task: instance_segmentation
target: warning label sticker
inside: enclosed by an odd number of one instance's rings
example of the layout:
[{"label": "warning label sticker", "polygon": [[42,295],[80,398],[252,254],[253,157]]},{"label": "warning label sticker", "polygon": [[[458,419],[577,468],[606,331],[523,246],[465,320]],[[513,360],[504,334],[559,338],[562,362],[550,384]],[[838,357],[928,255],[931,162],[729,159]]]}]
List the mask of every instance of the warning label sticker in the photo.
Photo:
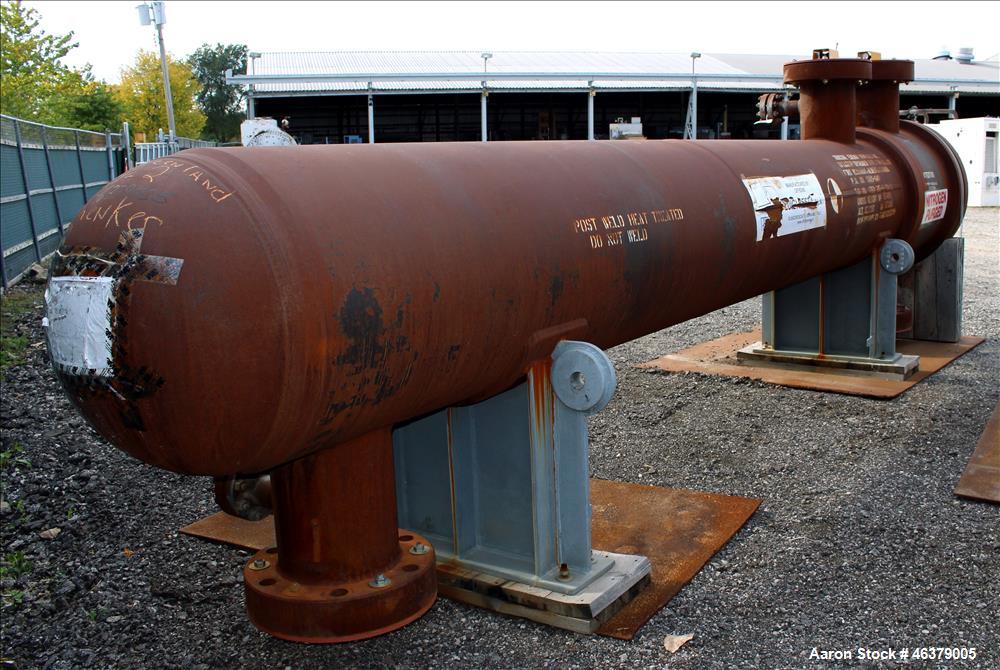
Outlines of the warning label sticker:
[{"label": "warning label sticker", "polygon": [[47,331],[49,347],[53,362],[59,368],[74,374],[88,374],[100,376],[111,376],[112,325],[109,306],[113,298],[115,278],[109,277],[80,277],[58,276],[52,278],[45,293],[46,311],[47,315],[42,324]]},{"label": "warning label sticker", "polygon": [[927,224],[944,218],[946,212],[948,196],[947,188],[940,190],[926,191],[924,195],[924,212],[921,225]]},{"label": "warning label sticker", "polygon": [[759,177],[742,180],[749,193],[756,216],[756,240],[760,241],[826,226],[826,206],[824,193],[816,176],[811,174],[779,177]]}]

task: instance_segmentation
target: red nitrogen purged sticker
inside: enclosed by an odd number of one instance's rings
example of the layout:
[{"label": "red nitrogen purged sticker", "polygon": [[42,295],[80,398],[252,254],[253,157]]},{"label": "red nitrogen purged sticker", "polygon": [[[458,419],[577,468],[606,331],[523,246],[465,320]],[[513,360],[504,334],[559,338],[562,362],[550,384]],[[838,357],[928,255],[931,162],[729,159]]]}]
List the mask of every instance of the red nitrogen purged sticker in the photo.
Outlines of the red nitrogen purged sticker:
[{"label": "red nitrogen purged sticker", "polygon": [[948,196],[948,189],[940,189],[942,190],[926,191],[924,195],[924,212],[921,224],[922,225],[944,218],[947,206]]}]

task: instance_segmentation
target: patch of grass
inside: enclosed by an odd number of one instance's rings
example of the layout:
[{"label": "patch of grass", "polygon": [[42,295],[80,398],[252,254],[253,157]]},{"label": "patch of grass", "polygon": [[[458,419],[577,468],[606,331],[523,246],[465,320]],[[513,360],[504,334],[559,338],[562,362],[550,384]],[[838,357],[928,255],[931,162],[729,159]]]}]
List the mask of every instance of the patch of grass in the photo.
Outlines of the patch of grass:
[{"label": "patch of grass", "polygon": [[25,290],[18,288],[5,293],[0,300],[0,309],[5,321],[8,316],[15,317],[33,310],[38,304],[41,297],[40,291],[34,290]]},{"label": "patch of grass", "polygon": [[15,334],[14,326],[18,318],[35,310],[38,305],[40,297],[37,292],[16,291],[4,294],[0,300],[0,370],[5,370],[10,367],[23,364],[26,360],[26,351],[28,344],[27,336]]},{"label": "patch of grass", "polygon": [[5,608],[14,605],[18,605],[23,602],[24,592],[16,589],[9,590],[5,590],[0,596],[0,601]]},{"label": "patch of grass", "polygon": [[0,563],[0,578],[10,577],[15,579],[32,571],[33,567],[32,563],[25,557],[24,553],[19,551],[4,554]]},{"label": "patch of grass", "polygon": [[0,471],[5,471],[11,466],[13,469],[26,468],[31,468],[31,462],[24,454],[24,446],[16,442],[8,449],[0,452]]},{"label": "patch of grass", "polygon": [[109,610],[102,607],[99,607],[92,610],[86,611],[86,618],[90,621],[94,623],[104,619],[108,614]]},{"label": "patch of grass", "polygon": [[0,341],[0,370],[4,370],[10,367],[23,364],[25,361],[25,352],[27,348],[28,341],[26,336],[8,336],[4,335]]}]

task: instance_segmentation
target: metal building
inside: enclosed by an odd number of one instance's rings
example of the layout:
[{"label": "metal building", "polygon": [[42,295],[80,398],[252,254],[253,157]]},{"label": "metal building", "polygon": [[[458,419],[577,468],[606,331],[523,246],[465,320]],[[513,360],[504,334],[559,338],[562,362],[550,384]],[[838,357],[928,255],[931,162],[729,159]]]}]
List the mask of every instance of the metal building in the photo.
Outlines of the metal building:
[{"label": "metal building", "polygon": [[[251,53],[247,75],[229,76],[229,82],[247,85],[249,115],[288,119],[289,132],[301,143],[579,139],[607,139],[611,122],[640,117],[645,138],[681,138],[691,135],[691,118],[696,118],[697,138],[740,138],[773,136],[777,131],[754,126],[756,100],[759,93],[782,90],[782,63],[810,58],[806,55],[757,55],[583,52],[275,52]],[[1000,63],[995,60],[980,62],[948,59],[916,60],[916,80],[904,88],[901,107],[958,117],[1000,115]]]}]

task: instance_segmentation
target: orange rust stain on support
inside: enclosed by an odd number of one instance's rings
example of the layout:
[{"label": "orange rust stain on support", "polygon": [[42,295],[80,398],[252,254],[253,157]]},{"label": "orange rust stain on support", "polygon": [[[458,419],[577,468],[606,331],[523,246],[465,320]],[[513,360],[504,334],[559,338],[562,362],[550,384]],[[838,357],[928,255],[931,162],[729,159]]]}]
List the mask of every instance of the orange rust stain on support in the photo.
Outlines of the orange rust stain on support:
[{"label": "orange rust stain on support", "polygon": [[824,274],[819,276],[819,304],[818,317],[819,321],[818,326],[818,352],[817,356],[821,358],[825,357],[825,326],[824,321],[825,309],[826,275]]},{"label": "orange rust stain on support", "polygon": [[535,434],[540,437],[546,435],[551,430],[554,417],[551,395],[551,373],[552,365],[551,358],[546,358],[541,360],[533,362],[529,370],[529,377],[531,381],[531,389],[532,407],[535,424]]},{"label": "orange rust stain on support", "polygon": [[460,538],[459,540],[458,529],[457,514],[454,513],[457,508],[457,502],[454,463],[454,444],[453,440],[454,436],[452,423],[453,419],[453,411],[450,407],[446,412],[447,445],[448,455],[449,478],[450,494],[450,500],[452,508],[451,520],[452,526],[452,551],[455,556],[459,555]]}]

